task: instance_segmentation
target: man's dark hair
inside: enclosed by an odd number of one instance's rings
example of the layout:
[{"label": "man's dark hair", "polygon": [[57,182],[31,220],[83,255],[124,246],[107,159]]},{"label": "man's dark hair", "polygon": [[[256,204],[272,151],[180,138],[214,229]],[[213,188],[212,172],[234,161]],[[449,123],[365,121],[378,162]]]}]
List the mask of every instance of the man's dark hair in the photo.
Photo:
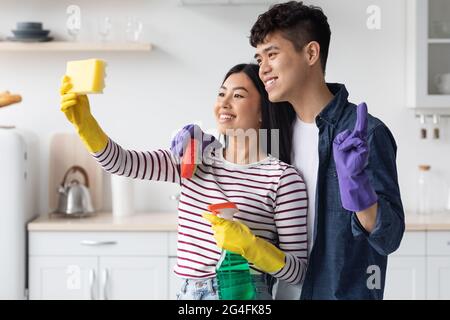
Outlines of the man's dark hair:
[{"label": "man's dark hair", "polygon": [[274,32],[279,31],[285,38],[293,43],[295,49],[299,51],[307,44],[312,41],[317,41],[320,46],[320,59],[323,72],[325,73],[325,69],[328,55],[331,32],[327,18],[320,7],[304,5],[302,1],[290,1],[288,2],[274,5],[266,12],[260,15],[251,30],[250,41],[251,45],[255,47],[259,44],[263,43],[267,35]]}]

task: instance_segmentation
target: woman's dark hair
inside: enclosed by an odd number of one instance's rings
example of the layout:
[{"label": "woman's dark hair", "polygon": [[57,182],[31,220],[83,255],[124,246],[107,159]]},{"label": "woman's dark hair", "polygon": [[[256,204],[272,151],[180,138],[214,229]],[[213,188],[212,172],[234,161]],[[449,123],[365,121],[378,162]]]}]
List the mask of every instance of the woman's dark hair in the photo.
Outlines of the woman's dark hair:
[{"label": "woman's dark hair", "polygon": [[272,143],[271,139],[272,135],[272,129],[279,129],[279,139],[278,143],[279,147],[279,159],[286,163],[291,163],[292,135],[292,127],[296,114],[291,104],[287,102],[272,103],[269,99],[263,83],[259,77],[259,66],[255,64],[238,64],[230,69],[224,78],[223,84],[229,76],[236,73],[244,72],[250,79],[259,93],[261,98],[261,108],[262,120],[261,129],[267,129],[267,141],[266,152],[272,154]]},{"label": "woman's dark hair", "polygon": [[273,32],[280,31],[283,36],[293,44],[295,49],[299,51],[307,44],[312,41],[318,41],[320,48],[320,60],[322,69],[325,74],[325,71],[329,48],[331,33],[327,18],[320,7],[304,5],[302,1],[291,1],[274,5],[267,11],[259,16],[252,28],[250,33],[250,44],[254,47],[264,42],[266,36]]}]

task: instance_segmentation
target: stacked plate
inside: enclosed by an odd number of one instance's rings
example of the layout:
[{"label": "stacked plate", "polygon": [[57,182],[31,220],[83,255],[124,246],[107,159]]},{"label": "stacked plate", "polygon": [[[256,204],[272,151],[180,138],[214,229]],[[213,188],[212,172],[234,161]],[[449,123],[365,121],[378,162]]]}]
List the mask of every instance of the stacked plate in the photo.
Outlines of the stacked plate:
[{"label": "stacked plate", "polygon": [[30,42],[39,42],[50,41],[54,38],[48,36],[50,30],[42,30],[42,23],[38,22],[18,22],[16,30],[11,30],[15,37],[8,37],[7,39],[11,41]]}]

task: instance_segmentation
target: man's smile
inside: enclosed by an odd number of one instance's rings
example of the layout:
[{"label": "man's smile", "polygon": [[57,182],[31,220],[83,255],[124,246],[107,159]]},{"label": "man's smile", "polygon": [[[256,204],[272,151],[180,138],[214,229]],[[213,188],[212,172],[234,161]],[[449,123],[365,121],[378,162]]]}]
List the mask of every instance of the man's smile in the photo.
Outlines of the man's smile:
[{"label": "man's smile", "polygon": [[272,77],[268,78],[268,79],[264,81],[266,91],[270,91],[274,86],[278,78],[279,77]]}]

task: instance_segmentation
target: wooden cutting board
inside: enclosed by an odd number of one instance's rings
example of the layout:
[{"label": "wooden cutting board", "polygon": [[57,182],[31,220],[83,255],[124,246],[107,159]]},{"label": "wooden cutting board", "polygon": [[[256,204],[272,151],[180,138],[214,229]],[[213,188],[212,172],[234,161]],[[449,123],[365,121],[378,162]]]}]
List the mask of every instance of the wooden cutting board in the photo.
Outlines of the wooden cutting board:
[{"label": "wooden cutting board", "polygon": [[[49,208],[51,212],[55,210],[57,206],[59,196],[57,191],[59,186],[62,182],[65,174],[72,165],[77,165],[86,170],[89,181],[89,188],[92,199],[94,210],[98,211],[103,209],[103,170],[96,160],[92,157],[83,144],[77,134],[61,133],[57,133],[52,136],[50,144],[49,175]],[[68,176],[68,180],[75,178],[82,183],[84,183],[84,177],[79,173],[73,173]]]}]

